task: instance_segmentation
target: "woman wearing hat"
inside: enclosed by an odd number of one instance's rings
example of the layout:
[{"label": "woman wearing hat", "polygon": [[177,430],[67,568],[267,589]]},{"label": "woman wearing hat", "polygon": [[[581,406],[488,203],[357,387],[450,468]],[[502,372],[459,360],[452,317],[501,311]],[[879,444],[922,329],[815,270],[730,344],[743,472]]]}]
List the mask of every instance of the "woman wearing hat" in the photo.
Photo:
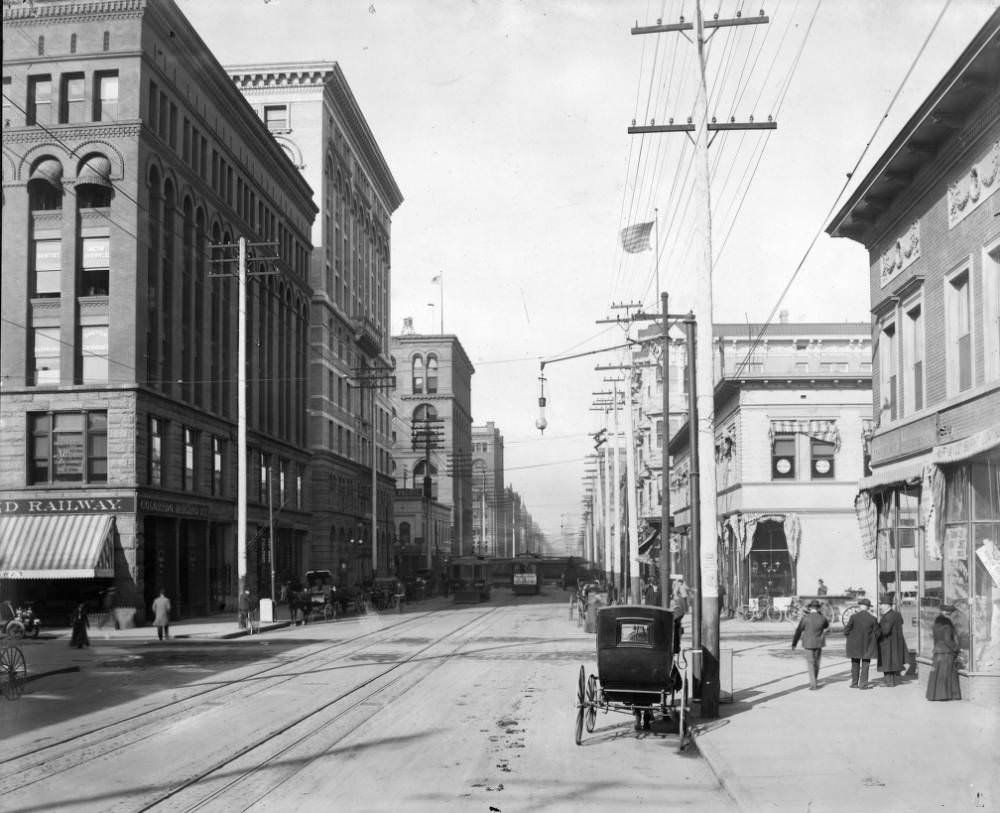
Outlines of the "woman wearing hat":
[{"label": "woman wearing hat", "polygon": [[880,601],[880,610],[878,652],[878,668],[884,675],[883,682],[886,687],[894,687],[902,684],[900,673],[905,666],[908,658],[908,648],[903,633],[903,623],[901,614],[895,609],[887,596]]},{"label": "woman wearing hat", "polygon": [[808,612],[802,616],[793,636],[792,646],[794,650],[801,637],[807,666],[807,673],[810,683],[810,690],[818,689],[818,676],[822,652],[825,641],[825,634],[830,622],[820,611],[821,604],[818,600],[814,599],[807,604]]},{"label": "woman wearing hat", "polygon": [[957,663],[960,647],[954,625],[949,616],[956,608],[951,605],[942,605],[933,625],[933,660],[926,691],[926,699],[931,701],[944,700],[961,700],[961,695]]},{"label": "woman wearing hat", "polygon": [[862,598],[857,601],[861,608],[850,616],[843,630],[847,637],[846,646],[846,657],[851,658],[851,679],[850,688],[869,689],[869,676],[870,660],[878,654],[877,640],[878,622],[870,612],[871,602],[866,598]]}]

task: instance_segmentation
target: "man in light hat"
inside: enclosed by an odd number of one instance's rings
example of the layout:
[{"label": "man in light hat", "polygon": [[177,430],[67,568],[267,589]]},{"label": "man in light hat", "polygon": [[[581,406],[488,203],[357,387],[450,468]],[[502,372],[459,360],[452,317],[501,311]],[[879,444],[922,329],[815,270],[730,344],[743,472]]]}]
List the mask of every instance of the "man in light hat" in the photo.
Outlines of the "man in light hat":
[{"label": "man in light hat", "polygon": [[862,598],[857,601],[860,608],[850,616],[843,630],[847,637],[846,646],[846,657],[851,658],[851,679],[850,688],[867,689],[873,688],[869,685],[869,669],[871,659],[878,655],[878,622],[870,612],[871,602],[866,598]]},{"label": "man in light hat", "polygon": [[829,622],[820,612],[821,603],[814,599],[807,604],[808,611],[801,618],[793,636],[792,646],[794,650],[801,638],[806,661],[807,672],[810,682],[810,691],[819,689],[818,680],[822,651]]}]

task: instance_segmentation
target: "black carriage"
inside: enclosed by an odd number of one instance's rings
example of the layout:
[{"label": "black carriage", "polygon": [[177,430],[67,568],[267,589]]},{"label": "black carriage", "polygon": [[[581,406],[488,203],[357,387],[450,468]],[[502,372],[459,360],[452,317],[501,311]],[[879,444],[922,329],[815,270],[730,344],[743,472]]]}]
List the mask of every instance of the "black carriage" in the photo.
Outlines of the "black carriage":
[{"label": "black carriage", "polygon": [[597,653],[598,675],[587,676],[585,666],[580,667],[575,738],[577,745],[582,744],[583,730],[593,732],[598,711],[634,714],[636,730],[650,729],[657,711],[679,735],[679,748],[683,751],[689,740],[690,732],[687,679],[683,655],[675,650],[675,626],[672,612],[661,607],[624,605],[601,608],[597,613]]}]

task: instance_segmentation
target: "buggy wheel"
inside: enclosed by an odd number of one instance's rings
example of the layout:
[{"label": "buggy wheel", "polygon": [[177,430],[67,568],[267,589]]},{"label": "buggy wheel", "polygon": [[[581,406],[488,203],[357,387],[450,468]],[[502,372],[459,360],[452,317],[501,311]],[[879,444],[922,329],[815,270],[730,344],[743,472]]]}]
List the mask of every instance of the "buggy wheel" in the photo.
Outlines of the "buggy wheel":
[{"label": "buggy wheel", "polygon": [[577,713],[575,729],[575,741],[577,745],[581,745],[584,723],[584,714],[585,708],[584,704],[585,696],[585,668],[581,664],[578,682],[577,707]]},{"label": "buggy wheel", "polygon": [[797,624],[801,617],[801,609],[798,605],[794,603],[790,605],[785,618],[792,623]]},{"label": "buggy wheel", "polygon": [[592,675],[587,678],[586,701],[587,705],[585,717],[585,725],[588,733],[592,733],[595,727],[597,711],[596,704],[596,677]]},{"label": "buggy wheel", "polygon": [[858,605],[853,605],[846,608],[843,612],[841,619],[842,624],[846,626],[851,617],[862,608]]},{"label": "buggy wheel", "polygon": [[23,684],[27,675],[26,664],[23,654],[18,647],[8,647],[0,651],[0,681],[2,681],[3,694],[9,700],[19,699],[23,690]]}]

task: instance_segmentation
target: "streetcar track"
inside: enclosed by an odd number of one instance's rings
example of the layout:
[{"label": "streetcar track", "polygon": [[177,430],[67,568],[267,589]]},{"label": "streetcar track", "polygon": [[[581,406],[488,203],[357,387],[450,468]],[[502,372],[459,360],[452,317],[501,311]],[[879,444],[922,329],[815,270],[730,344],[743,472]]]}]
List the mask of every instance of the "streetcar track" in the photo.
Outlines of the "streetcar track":
[{"label": "streetcar track", "polygon": [[[23,760],[41,755],[54,749],[78,743],[99,734],[112,738],[121,737],[127,742],[109,747],[104,753],[111,753],[148,738],[141,733],[142,726],[155,725],[160,726],[171,719],[190,711],[182,707],[202,701],[201,705],[207,706],[203,699],[210,695],[250,681],[274,681],[246,686],[242,696],[248,698],[302,676],[302,673],[268,675],[267,673],[282,670],[328,653],[332,650],[346,647],[367,637],[391,631],[431,615],[433,611],[407,616],[404,620],[311,650],[303,654],[232,680],[211,683],[207,688],[115,720],[11,756],[0,763],[11,768],[9,772],[0,774],[0,784],[16,777],[24,778]],[[17,785],[17,790],[53,776],[51,768],[54,761],[72,755],[68,754],[33,760],[36,765],[43,764],[49,769],[43,777]],[[124,728],[127,724],[140,721],[139,725],[132,728]],[[111,734],[106,733],[117,727],[125,730]],[[154,714],[172,710],[160,717],[154,718]],[[23,767],[13,769],[14,759]],[[56,772],[70,770],[76,765],[71,765]],[[109,746],[109,740],[104,740],[104,746]],[[233,699],[228,694],[226,700]]]},{"label": "streetcar track", "polygon": [[[300,715],[279,729],[271,731],[206,769],[193,776],[163,795],[139,808],[136,813],[144,813],[151,810],[206,779],[245,756],[287,733],[394,671],[406,665],[421,662],[420,655],[448,638],[466,630],[473,625],[484,621],[491,615],[499,611],[500,607],[493,607],[440,637],[376,675],[355,686],[317,707]],[[277,754],[257,762],[251,767],[238,773],[229,781],[188,807],[184,808],[185,813],[201,809],[257,771],[275,761]],[[336,714],[330,719],[304,733],[299,742],[303,742],[316,736],[332,723],[352,712],[361,704],[392,687],[405,678],[408,674],[401,674],[385,684],[367,694],[351,707]],[[328,752],[334,746],[354,732],[348,731],[338,738],[328,747],[271,787],[264,795],[268,795]],[[443,661],[454,654],[454,650],[448,656],[436,656],[435,660]],[[434,668],[429,673],[418,680],[416,686],[434,672]],[[261,795],[253,804],[261,800]]]}]

